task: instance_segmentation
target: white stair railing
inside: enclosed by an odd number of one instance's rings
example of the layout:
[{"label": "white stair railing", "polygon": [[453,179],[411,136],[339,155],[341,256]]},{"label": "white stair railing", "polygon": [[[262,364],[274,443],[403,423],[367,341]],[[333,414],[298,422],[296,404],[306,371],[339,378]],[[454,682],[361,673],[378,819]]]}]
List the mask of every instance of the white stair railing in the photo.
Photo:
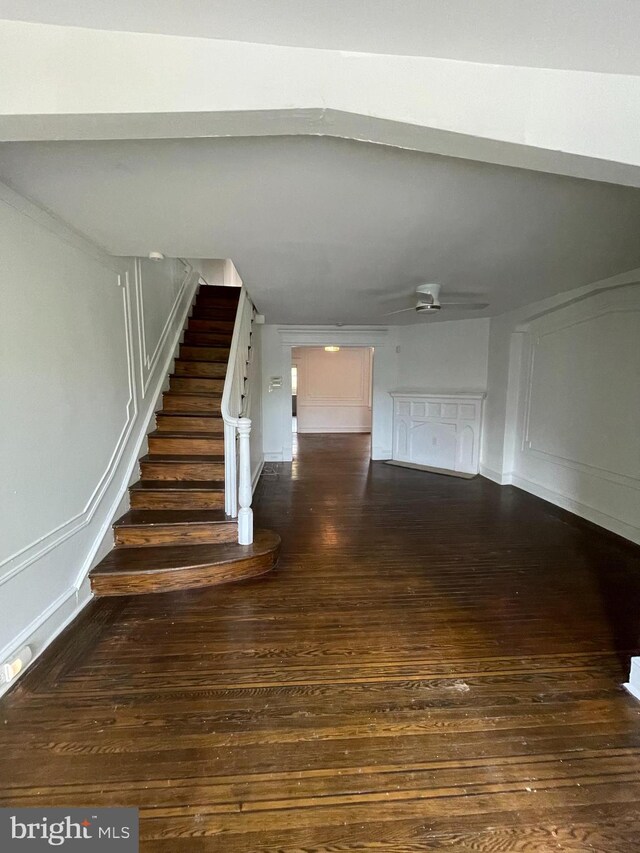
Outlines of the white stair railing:
[{"label": "white stair railing", "polygon": [[253,543],[253,527],[251,461],[250,444],[251,420],[246,416],[248,395],[247,380],[251,349],[251,335],[255,309],[244,287],[241,286],[221,404],[221,410],[224,424],[225,486],[225,510],[227,515],[238,519],[238,544],[247,545]]}]

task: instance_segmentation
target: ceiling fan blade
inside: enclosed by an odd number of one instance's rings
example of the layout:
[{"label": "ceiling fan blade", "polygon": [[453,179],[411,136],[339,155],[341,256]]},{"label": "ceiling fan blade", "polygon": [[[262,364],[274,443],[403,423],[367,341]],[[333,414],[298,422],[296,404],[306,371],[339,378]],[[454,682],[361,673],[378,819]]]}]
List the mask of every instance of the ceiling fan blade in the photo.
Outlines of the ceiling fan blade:
[{"label": "ceiling fan blade", "polygon": [[458,302],[440,302],[442,307],[462,309],[477,310],[483,309],[489,306],[489,303],[485,302],[472,303]]},{"label": "ceiling fan blade", "polygon": [[411,306],[411,307],[398,310],[384,314],[383,316],[391,316],[397,314],[404,313],[410,311],[416,311],[415,306]]},{"label": "ceiling fan blade", "polygon": [[401,291],[392,293],[386,292],[382,294],[376,294],[377,301],[382,304],[389,303],[400,300],[405,300],[411,298],[415,298],[415,287],[413,288],[406,288]]}]

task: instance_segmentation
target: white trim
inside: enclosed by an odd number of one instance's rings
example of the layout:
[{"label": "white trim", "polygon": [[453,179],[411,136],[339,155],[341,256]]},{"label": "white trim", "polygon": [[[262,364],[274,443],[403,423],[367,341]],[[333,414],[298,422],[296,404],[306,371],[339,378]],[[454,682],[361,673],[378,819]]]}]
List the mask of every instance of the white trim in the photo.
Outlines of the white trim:
[{"label": "white trim", "polygon": [[194,270],[182,260],[175,259],[185,266],[185,272],[164,325],[151,356],[147,349],[145,322],[142,262],[142,258],[134,258],[134,277],[136,304],[138,315],[138,340],[140,356],[140,378],[143,400],[146,396],[149,384],[177,315],[178,315],[183,296],[193,282]]},{"label": "white trim", "polygon": [[[281,341],[281,368],[283,379],[282,397],[280,412],[283,447],[280,453],[265,454],[267,461],[278,461],[291,462],[293,458],[293,436],[291,426],[291,415],[290,400],[291,392],[290,379],[292,356],[291,349],[298,346],[322,346],[338,344],[342,347],[369,347],[374,349],[373,368],[371,378],[372,395],[371,408],[371,460],[385,460],[391,458],[392,452],[391,445],[393,410],[393,405],[386,388],[376,388],[376,375],[380,362],[375,355],[375,351],[389,353],[391,346],[395,346],[395,338],[388,327],[378,326],[367,327],[357,326],[336,327],[332,326],[281,326],[276,329]],[[385,404],[381,403],[382,394],[388,399],[389,404],[386,416],[388,423],[388,445],[382,445],[379,440],[381,429],[376,417]]]},{"label": "white trim", "polygon": [[630,670],[629,681],[622,686],[636,699],[640,700],[640,657],[632,657],[631,661]]},{"label": "white trim", "polygon": [[[565,468],[582,472],[629,488],[640,489],[640,468],[632,472],[610,470],[583,460],[562,456],[533,445],[530,435],[530,424],[533,394],[535,359],[538,348],[543,339],[572,328],[596,321],[606,316],[619,314],[627,316],[631,313],[640,313],[640,308],[629,308],[625,310],[617,307],[607,306],[594,313],[589,313],[564,323],[559,321],[551,328],[535,336],[532,341],[526,387],[524,389],[524,418],[520,448],[520,452],[544,461],[550,461]],[[599,290],[598,295],[605,291]]]},{"label": "white trim", "polygon": [[73,587],[62,594],[54,601],[13,639],[12,643],[0,651],[0,662],[8,660],[26,645],[30,646],[34,653],[33,658],[17,678],[8,683],[0,685],[0,696],[12,688],[52,642],[71,624],[93,597],[88,580],[79,588]]},{"label": "white trim", "polygon": [[135,438],[134,447],[117,492],[111,504],[104,521],[91,549],[78,573],[76,585],[80,584],[92,567],[102,544],[110,532],[123,499],[127,492],[135,469],[143,452],[144,443],[152,420],[155,416],[160,396],[162,395],[170,367],[176,355],[186,320],[191,308],[198,282],[198,274],[192,271],[189,276],[190,280],[187,286],[182,292],[183,297],[187,293],[186,303],[182,309],[184,314],[183,322],[176,327],[172,346],[168,348],[166,357],[158,374],[152,396],[147,395],[147,408]]},{"label": "white trim", "polygon": [[468,391],[454,391],[448,390],[444,391],[436,390],[431,391],[422,389],[416,390],[408,389],[406,390],[397,390],[389,392],[391,397],[423,397],[458,400],[462,399],[481,400],[486,398],[486,390]]},{"label": "white trim", "polygon": [[[114,450],[110,462],[83,513],[57,530],[67,528],[63,534],[2,576],[0,583],[5,582],[88,525],[101,507],[102,500],[118,474],[123,456],[127,453],[130,457],[115,495],[72,585],[65,590],[0,651],[0,662],[8,659],[25,645],[30,645],[35,653],[30,665],[76,617],[92,598],[88,573],[107,536],[126,493],[145,440],[149,423],[155,414],[155,404],[163,389],[169,367],[175,355],[198,283],[198,275],[191,270],[181,287],[181,296],[187,295],[186,303],[182,302],[183,322],[176,327],[172,346],[167,351],[162,370],[158,373],[153,396],[148,398],[145,414],[132,446],[131,436],[135,422],[142,412],[138,408],[136,374],[134,366],[136,355],[133,348],[133,334],[129,280],[128,274],[120,275],[118,284],[123,290],[127,360],[130,394],[127,410],[129,416]],[[0,696],[16,683],[18,679],[0,687]],[[81,523],[68,527],[82,517]],[[174,318],[178,309],[172,309]]]},{"label": "white trim", "polygon": [[503,474],[481,463],[479,471],[480,475],[500,485],[508,485],[512,484],[512,474]]},{"label": "white trim", "polygon": [[316,427],[308,428],[302,428],[298,427],[297,432],[299,434],[340,434],[338,433],[370,434],[372,430],[363,428],[360,426],[356,425],[354,426],[343,426],[339,427],[329,426],[325,428]]},{"label": "white trim", "polygon": [[129,396],[125,406],[125,416],[124,423],[103,473],[83,509],[74,516],[6,558],[0,564],[0,586],[8,581],[89,525],[99,508],[103,498],[114,478],[129,441],[132,430],[138,414],[135,372],[134,368],[135,354],[133,350],[133,336],[129,273],[116,275],[116,286],[122,289],[124,342],[127,359],[127,375],[129,386]]},{"label": "white trim", "polygon": [[640,701],[640,685],[634,685],[628,682],[622,685],[627,691],[631,696]]},{"label": "white trim", "polygon": [[258,465],[254,470],[252,474],[252,495],[257,487],[259,480],[264,468],[265,462],[265,457],[264,454]]},{"label": "white trim", "polygon": [[304,346],[323,346],[338,343],[342,347],[379,347],[389,343],[389,330],[385,327],[338,327],[298,327],[284,326],[277,329],[278,333],[281,337],[282,344],[289,347]]},{"label": "white trim", "polygon": [[596,524],[633,542],[640,544],[640,528],[626,523],[590,506],[567,497],[562,494],[516,474],[511,474],[511,483],[515,486]]}]

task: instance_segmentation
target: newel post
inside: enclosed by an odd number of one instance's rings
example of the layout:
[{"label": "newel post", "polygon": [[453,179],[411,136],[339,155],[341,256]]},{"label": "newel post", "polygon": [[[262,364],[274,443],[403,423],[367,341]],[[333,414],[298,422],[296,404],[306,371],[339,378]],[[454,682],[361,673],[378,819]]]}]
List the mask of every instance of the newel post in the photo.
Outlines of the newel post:
[{"label": "newel post", "polygon": [[239,505],[238,518],[238,543],[244,545],[253,543],[253,513],[251,508],[252,496],[250,446],[251,419],[247,418],[240,418],[238,422],[239,450],[239,468],[238,501]]}]

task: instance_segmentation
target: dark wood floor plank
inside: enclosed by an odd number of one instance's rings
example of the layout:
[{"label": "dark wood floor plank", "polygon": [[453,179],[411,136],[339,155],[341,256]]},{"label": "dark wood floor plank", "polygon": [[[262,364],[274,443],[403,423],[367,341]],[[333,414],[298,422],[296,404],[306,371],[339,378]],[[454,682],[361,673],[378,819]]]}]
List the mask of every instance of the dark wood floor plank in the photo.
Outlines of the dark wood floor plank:
[{"label": "dark wood floor plank", "polygon": [[343,851],[410,851],[640,853],[640,707],[621,688],[630,655],[640,652],[640,551],[512,487],[501,488],[481,478],[465,481],[369,463],[366,436],[301,436],[294,465],[268,465],[256,494],[256,522],[282,535],[281,561],[275,572],[240,584],[193,591],[95,601],[0,704],[0,805],[137,805],[140,809],[143,852],[218,851],[222,853],[339,853]]}]

